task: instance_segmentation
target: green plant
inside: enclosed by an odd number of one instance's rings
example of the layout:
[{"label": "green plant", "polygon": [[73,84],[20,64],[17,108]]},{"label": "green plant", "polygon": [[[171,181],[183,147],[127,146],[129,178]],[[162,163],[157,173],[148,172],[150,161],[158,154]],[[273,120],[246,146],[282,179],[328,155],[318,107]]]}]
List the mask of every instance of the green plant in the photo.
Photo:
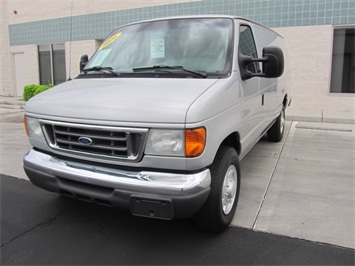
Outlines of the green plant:
[{"label": "green plant", "polygon": [[23,98],[26,102],[27,101],[32,97],[33,97],[33,94],[36,88],[36,85],[34,84],[30,84],[32,85],[28,85],[24,86]]},{"label": "green plant", "polygon": [[51,84],[43,85],[29,84],[31,85],[27,85],[24,87],[23,98],[26,102],[27,101],[34,96],[54,86]]},{"label": "green plant", "polygon": [[47,85],[38,85],[34,92],[33,96],[34,96],[54,86],[50,84]]}]

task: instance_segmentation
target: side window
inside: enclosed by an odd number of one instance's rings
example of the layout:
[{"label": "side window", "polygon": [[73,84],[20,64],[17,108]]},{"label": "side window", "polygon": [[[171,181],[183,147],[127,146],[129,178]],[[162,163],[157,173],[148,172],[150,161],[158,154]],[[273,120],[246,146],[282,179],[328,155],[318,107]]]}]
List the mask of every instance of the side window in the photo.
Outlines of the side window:
[{"label": "side window", "polygon": [[[245,25],[241,25],[240,27],[239,44],[239,50],[241,54],[253,57],[254,58],[258,58],[257,51],[254,39],[251,28],[250,27]],[[255,62],[248,65],[247,70],[253,73],[257,73],[261,71],[260,70],[259,63]]]}]

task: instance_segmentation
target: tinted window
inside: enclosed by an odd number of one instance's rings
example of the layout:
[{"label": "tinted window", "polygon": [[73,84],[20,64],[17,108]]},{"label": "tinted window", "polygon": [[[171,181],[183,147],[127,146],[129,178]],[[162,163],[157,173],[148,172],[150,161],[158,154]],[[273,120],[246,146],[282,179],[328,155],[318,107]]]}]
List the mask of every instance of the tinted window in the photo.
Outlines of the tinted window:
[{"label": "tinted window", "polygon": [[39,64],[40,84],[52,84],[51,64],[51,58],[50,45],[39,45],[38,48]]},{"label": "tinted window", "polygon": [[330,92],[335,93],[355,93],[355,32],[355,28],[348,28],[346,29],[334,29],[333,49],[332,62],[331,85]]},{"label": "tinted window", "polygon": [[56,85],[66,81],[65,57],[65,44],[54,44],[52,45],[48,44],[45,45],[39,45],[38,48],[39,66],[40,80],[40,84],[52,84]]},{"label": "tinted window", "polygon": [[65,60],[65,48],[64,44],[53,44],[52,49],[53,49],[52,54],[53,52],[53,70],[54,80],[54,84],[59,84],[66,81],[66,77]]},{"label": "tinted window", "polygon": [[[256,58],[258,57],[255,43],[251,28],[248,26],[242,25],[240,26],[239,47],[239,52],[244,55],[254,57],[252,58]],[[258,72],[260,68],[258,63],[255,62],[248,65],[247,69],[253,73],[257,73]]]}]

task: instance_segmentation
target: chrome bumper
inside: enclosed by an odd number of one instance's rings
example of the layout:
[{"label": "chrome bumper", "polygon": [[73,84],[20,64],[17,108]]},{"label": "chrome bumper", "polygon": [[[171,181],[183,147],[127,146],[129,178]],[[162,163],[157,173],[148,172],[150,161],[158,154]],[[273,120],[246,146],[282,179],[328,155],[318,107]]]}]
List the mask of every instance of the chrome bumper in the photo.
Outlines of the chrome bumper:
[{"label": "chrome bumper", "polygon": [[85,197],[91,201],[99,203],[104,201],[113,206],[121,207],[133,210],[130,202],[132,198],[140,198],[158,200],[167,200],[171,203],[174,215],[168,218],[179,217],[185,217],[191,215],[201,207],[207,198],[209,193],[211,180],[210,170],[206,169],[194,174],[184,174],[142,171],[125,171],[112,168],[97,166],[65,160],[31,149],[24,158],[24,169],[30,180],[36,185],[47,190],[73,196],[77,198],[81,198]]},{"label": "chrome bumper", "polygon": [[209,169],[204,170],[201,172],[193,174],[177,174],[157,172],[142,171],[138,172],[117,170],[112,168],[100,167],[79,163],[59,159],[53,156],[39,152],[35,150],[31,149],[28,154],[24,157],[24,165],[38,171],[47,173],[56,176],[76,181],[100,186],[147,193],[157,193],[167,195],[183,195],[192,194],[209,187],[211,182],[211,177]]}]

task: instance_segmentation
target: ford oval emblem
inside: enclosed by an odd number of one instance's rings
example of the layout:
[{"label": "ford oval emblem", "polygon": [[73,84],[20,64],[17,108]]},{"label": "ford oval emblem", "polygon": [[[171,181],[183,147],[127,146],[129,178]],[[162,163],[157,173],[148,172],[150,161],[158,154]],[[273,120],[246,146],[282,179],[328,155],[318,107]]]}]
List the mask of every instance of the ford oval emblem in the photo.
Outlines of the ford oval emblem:
[{"label": "ford oval emblem", "polygon": [[91,145],[93,142],[94,141],[90,138],[86,137],[79,137],[78,140],[79,143],[85,145]]}]

